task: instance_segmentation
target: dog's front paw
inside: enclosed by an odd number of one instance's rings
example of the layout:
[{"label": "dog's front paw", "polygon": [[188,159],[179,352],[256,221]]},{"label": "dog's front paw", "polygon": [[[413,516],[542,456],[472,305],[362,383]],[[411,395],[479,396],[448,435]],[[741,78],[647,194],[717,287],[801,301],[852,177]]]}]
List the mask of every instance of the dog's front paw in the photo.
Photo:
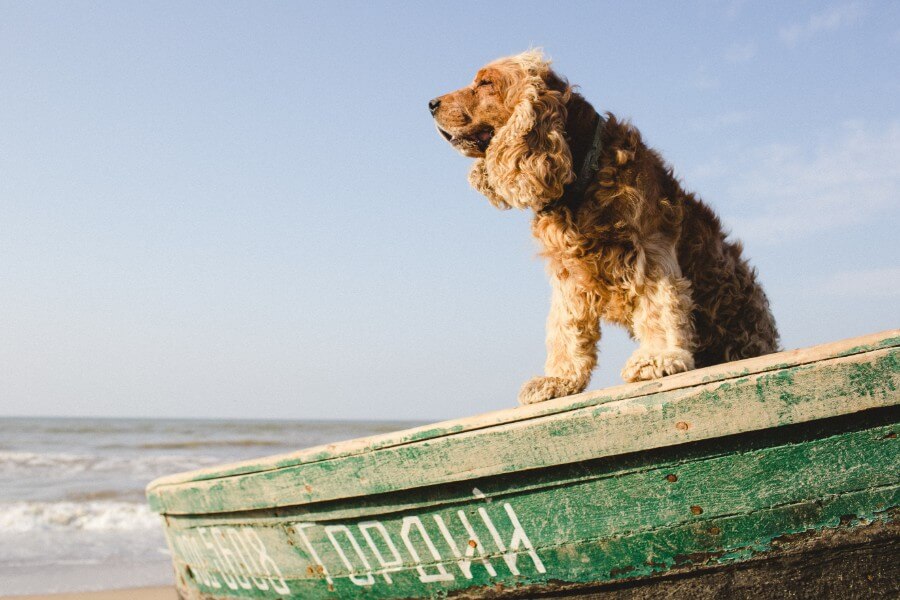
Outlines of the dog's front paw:
[{"label": "dog's front paw", "polygon": [[572,380],[558,377],[547,377],[543,376],[533,378],[524,384],[520,391],[518,398],[519,403],[523,405],[531,404],[545,401],[554,398],[561,397],[581,392],[585,387]]},{"label": "dog's front paw", "polygon": [[691,353],[682,349],[671,349],[656,351],[650,351],[638,348],[632,355],[626,363],[621,373],[623,380],[630,382],[649,380],[694,369],[694,360]]}]

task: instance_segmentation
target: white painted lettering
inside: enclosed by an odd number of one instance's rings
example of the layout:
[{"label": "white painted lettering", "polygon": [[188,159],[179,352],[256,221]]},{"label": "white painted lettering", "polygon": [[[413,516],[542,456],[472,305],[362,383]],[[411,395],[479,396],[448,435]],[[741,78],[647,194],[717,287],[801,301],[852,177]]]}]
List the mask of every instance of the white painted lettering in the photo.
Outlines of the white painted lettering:
[{"label": "white painted lettering", "polygon": [[[349,528],[343,525],[330,525],[325,527],[326,534],[343,562],[349,573],[349,578],[351,582],[358,586],[366,586],[373,585],[375,581],[371,572],[371,567],[355,537],[349,529]],[[346,536],[354,550],[364,565],[364,569],[365,577],[360,577],[353,575],[354,568],[336,538],[336,533],[342,533]]]},{"label": "white painted lettering", "polygon": [[250,579],[255,587],[261,591],[265,591],[269,589],[269,585],[265,578],[257,577],[256,574],[262,574],[262,570],[257,563],[244,538],[238,529],[233,528],[227,528],[226,531],[232,546],[246,567]]},{"label": "white painted lettering", "polygon": [[[425,529],[419,517],[404,517],[402,523],[401,532],[401,536],[411,556],[417,564],[416,568],[419,574],[420,581],[424,583],[428,583],[440,581],[450,581],[455,579],[454,575],[448,572],[441,562],[442,558],[440,554]],[[421,537],[432,556],[437,561],[434,565],[438,572],[433,574],[428,574],[421,564],[421,560],[410,538],[411,531],[413,527],[417,528]]]},{"label": "white painted lettering", "polygon": [[[230,589],[237,589],[236,582],[226,574],[217,550],[214,544],[206,537],[208,533],[206,528],[198,528],[196,531],[199,538],[204,547],[212,551],[215,557],[212,561],[212,568],[214,572],[218,574]],[[214,579],[214,587],[219,588],[218,581]]]},{"label": "white painted lettering", "polygon": [[[381,568],[379,572],[384,578],[386,583],[390,584],[394,583],[389,573],[401,570],[402,566],[402,558],[387,530],[381,522],[377,521],[367,521],[358,523],[358,527],[372,552],[378,561]],[[376,530],[379,534],[392,556],[392,560],[387,561],[376,544],[370,532],[372,529]]]},{"label": "white painted lettering", "polygon": [[[296,523],[273,529],[265,525],[234,527],[201,527],[169,533],[169,541],[179,569],[184,568],[197,584],[214,589],[222,588],[267,591],[288,596],[292,591],[259,533],[285,533],[298,539],[293,549],[310,560],[309,575],[321,575],[334,592],[335,571],[360,588],[373,586],[380,575],[386,584],[394,584],[398,573],[415,570],[421,583],[450,582],[457,578],[448,563],[454,561],[462,577],[468,580],[475,579],[475,566],[480,564],[490,578],[497,577],[496,558],[502,558],[512,575],[520,575],[519,556],[527,554],[538,573],[546,573],[546,569],[511,504],[500,500],[496,504],[476,487],[472,493],[479,501],[467,510],[456,510],[457,524],[450,512],[431,515],[440,536],[432,538],[420,516],[403,516],[398,520],[390,519],[387,526],[379,520],[362,521],[355,525]],[[483,544],[469,518],[469,513],[476,511],[492,540]],[[508,520],[495,523],[487,511],[498,512],[501,504]],[[309,529],[318,526],[323,527],[324,535],[309,536]],[[310,538],[316,542],[333,569],[328,568]],[[398,526],[403,545],[395,544]],[[445,560],[441,555],[447,548],[452,555]],[[337,556],[327,549],[326,536]],[[360,543],[357,533],[362,535],[366,544]],[[288,551],[286,544],[279,552]]]},{"label": "white painted lettering", "polygon": [[218,550],[223,562],[224,567],[230,570],[238,586],[245,590],[253,589],[249,579],[242,571],[240,563],[233,551],[230,544],[228,544],[224,534],[221,529],[214,527],[209,529],[211,536]]},{"label": "white painted lettering", "polygon": [[289,594],[290,590],[278,566],[275,562],[268,554],[267,548],[254,528],[248,527],[244,527],[244,534],[247,541],[256,554],[256,562],[260,566],[261,570],[267,577],[272,585],[273,590],[282,594]]},{"label": "white painted lettering", "polygon": [[475,533],[464,512],[460,510],[457,514],[465,529],[468,537],[465,543],[465,554],[461,553],[447,526],[441,516],[435,515],[434,520],[457,561],[458,566],[463,574],[468,579],[472,579],[472,558],[477,550],[481,556],[479,560],[491,576],[496,576],[496,572],[489,560],[485,556],[485,550],[478,537]]},{"label": "white painted lettering", "polygon": [[291,527],[291,529],[301,537],[310,555],[321,570],[321,572],[325,577],[326,581],[330,586],[334,583],[327,568],[307,537],[304,529],[315,526],[313,523],[301,523]]},{"label": "white painted lettering", "polygon": [[513,526],[513,534],[507,549],[497,529],[484,508],[480,507],[478,511],[490,533],[499,551],[503,553],[503,557],[512,574],[516,576],[520,574],[517,566],[518,550],[520,546],[524,545],[538,572],[543,573],[547,572],[544,565],[534,549],[532,544],[509,503],[504,503],[504,507]]}]

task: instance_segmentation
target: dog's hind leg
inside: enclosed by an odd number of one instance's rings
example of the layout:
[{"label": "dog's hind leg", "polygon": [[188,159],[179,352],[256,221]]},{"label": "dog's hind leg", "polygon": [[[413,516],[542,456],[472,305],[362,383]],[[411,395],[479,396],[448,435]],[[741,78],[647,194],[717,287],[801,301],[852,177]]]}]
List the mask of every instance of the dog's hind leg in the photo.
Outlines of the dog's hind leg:
[{"label": "dog's hind leg", "polygon": [[693,351],[694,339],[691,315],[692,304],[689,281],[681,277],[663,276],[646,283],[637,298],[637,304],[632,316],[632,333],[641,345],[630,357],[621,373],[624,381],[637,381],[653,379],[693,369],[694,365]]},{"label": "dog's hind leg", "polygon": [[547,324],[547,359],[545,367],[546,376],[533,378],[522,387],[518,397],[520,404],[530,404],[583,391],[588,383],[597,360],[597,344],[600,338],[599,303],[595,295],[588,293],[567,276],[561,278],[551,275],[552,294],[551,307]]}]

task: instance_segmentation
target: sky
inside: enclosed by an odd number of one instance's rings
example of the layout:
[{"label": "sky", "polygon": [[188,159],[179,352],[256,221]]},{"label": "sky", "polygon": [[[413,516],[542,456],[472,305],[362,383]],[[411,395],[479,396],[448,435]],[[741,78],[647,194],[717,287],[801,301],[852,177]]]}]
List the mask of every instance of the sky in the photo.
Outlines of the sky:
[{"label": "sky", "polygon": [[[468,84],[478,67],[495,58],[539,46],[597,108],[631,120],[673,166],[686,187],[714,207],[759,271],[787,349],[897,328],[900,297],[900,3],[894,2],[333,2],[0,2],[0,415],[21,415],[313,419],[446,419],[515,406],[519,385],[542,372],[549,286],[525,212],[495,210],[465,181],[469,163],[438,136],[427,109],[428,99]],[[606,324],[591,389],[614,385],[634,345],[622,329]]]}]

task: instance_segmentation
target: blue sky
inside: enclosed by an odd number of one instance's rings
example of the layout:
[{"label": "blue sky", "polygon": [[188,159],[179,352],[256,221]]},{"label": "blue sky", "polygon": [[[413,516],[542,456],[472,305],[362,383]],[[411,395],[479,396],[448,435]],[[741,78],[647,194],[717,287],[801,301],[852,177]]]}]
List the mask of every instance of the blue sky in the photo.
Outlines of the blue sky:
[{"label": "blue sky", "polygon": [[[524,213],[496,211],[465,183],[469,160],[457,155],[435,132],[426,107],[428,99],[466,84],[481,63],[539,45],[596,107],[631,119],[686,183],[716,209],[745,248],[769,294],[786,348],[804,346],[896,327],[900,290],[900,241],[900,2],[312,3],[0,2],[0,414],[53,415],[439,419],[513,406],[520,383],[541,371],[549,289]],[[623,331],[607,325],[592,388],[612,385],[633,346]]]}]

